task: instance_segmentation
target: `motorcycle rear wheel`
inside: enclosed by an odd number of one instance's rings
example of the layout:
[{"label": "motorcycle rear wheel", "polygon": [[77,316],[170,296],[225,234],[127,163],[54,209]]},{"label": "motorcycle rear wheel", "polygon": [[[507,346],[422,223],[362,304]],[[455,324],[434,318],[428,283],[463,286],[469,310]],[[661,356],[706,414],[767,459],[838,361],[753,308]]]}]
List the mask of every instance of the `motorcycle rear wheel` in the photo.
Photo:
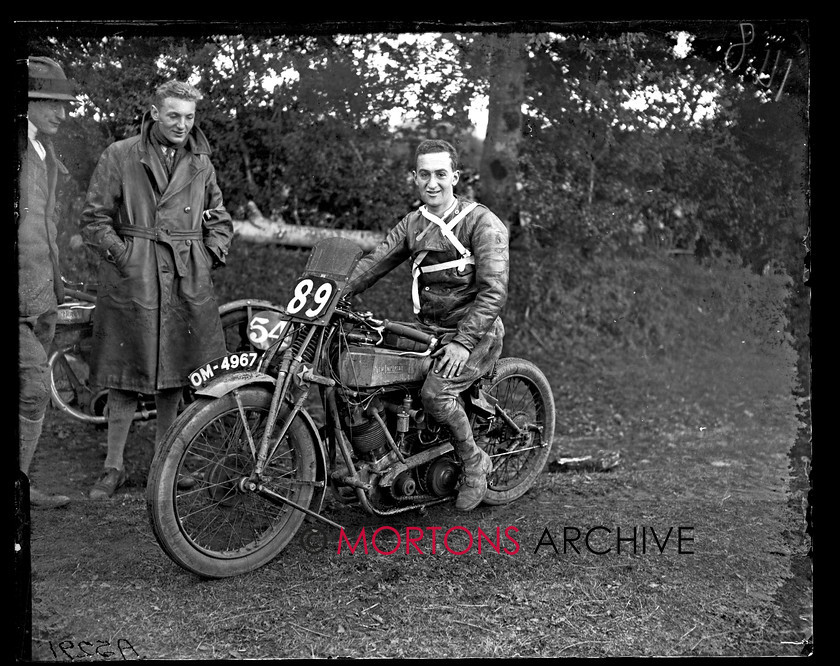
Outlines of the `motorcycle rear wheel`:
[{"label": "motorcycle rear wheel", "polygon": [[254,313],[263,310],[282,311],[282,308],[261,301],[230,308],[233,304],[225,305],[220,308],[220,316],[226,348],[229,353],[245,351],[257,351],[256,347],[252,344],[248,336],[248,328],[250,320]]},{"label": "motorcycle rear wheel", "polygon": [[226,350],[231,353],[242,351],[253,351],[253,347],[247,337],[247,329],[249,314],[248,309],[239,309],[221,315],[221,320]]},{"label": "motorcycle rear wheel", "polygon": [[503,358],[498,361],[494,375],[490,383],[484,387],[486,391],[527,435],[517,438],[515,431],[497,417],[491,428],[483,433],[479,429],[477,442],[491,457],[495,469],[488,475],[488,491],[483,501],[490,505],[506,504],[519,498],[529,490],[545,467],[551,451],[555,425],[555,408],[552,390],[545,376],[537,366],[528,360],[516,358]]},{"label": "motorcycle rear wheel", "polygon": [[[303,522],[304,513],[285,505],[277,505],[246,489],[240,482],[252,473],[254,461],[236,401],[232,393],[216,399],[201,396],[183,412],[168,431],[152,462],[146,493],[147,507],[155,537],[166,554],[181,567],[203,578],[225,578],[255,570],[275,558],[289,543]],[[263,485],[308,509],[313,496],[316,474],[316,441],[301,417],[296,417],[265,467],[262,477]],[[271,399],[271,391],[262,387],[248,387],[238,391],[248,425],[257,447],[261,439]],[[277,421],[279,427],[287,411],[283,408]]]}]

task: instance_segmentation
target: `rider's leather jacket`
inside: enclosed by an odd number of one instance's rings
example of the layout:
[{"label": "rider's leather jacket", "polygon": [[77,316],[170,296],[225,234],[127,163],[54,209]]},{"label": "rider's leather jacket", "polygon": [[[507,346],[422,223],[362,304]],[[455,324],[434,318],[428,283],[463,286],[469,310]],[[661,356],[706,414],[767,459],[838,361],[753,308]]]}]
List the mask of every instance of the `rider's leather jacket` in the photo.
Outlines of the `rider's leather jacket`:
[{"label": "rider's leather jacket", "polygon": [[[420,274],[416,277],[419,300],[418,320],[424,324],[457,330],[453,339],[471,351],[496,321],[507,299],[509,260],[509,244],[507,228],[501,220],[485,206],[478,204],[451,230],[461,244],[474,258],[474,263]],[[420,265],[424,268],[463,258],[460,252],[435,224],[427,219],[419,209],[405,216],[373,251],[361,259],[350,277],[345,296],[360,293],[407,259],[414,261],[426,250]],[[450,221],[472,202],[457,196],[457,207],[444,221]]]}]

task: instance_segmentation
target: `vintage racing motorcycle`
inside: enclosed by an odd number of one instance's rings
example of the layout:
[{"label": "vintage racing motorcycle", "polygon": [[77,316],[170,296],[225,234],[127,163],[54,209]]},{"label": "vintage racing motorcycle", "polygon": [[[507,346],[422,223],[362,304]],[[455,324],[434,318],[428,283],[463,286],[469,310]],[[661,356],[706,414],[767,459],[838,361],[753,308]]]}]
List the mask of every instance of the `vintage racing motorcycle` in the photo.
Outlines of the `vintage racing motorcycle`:
[{"label": "vintage racing motorcycle", "polygon": [[[290,543],[306,517],[331,525],[337,532],[342,526],[321,514],[328,489],[343,503],[357,505],[377,517],[417,509],[453,499],[462,470],[447,429],[425,414],[418,394],[441,338],[411,325],[374,318],[371,313],[355,311],[339,296],[362,251],[348,239],[329,238],[316,245],[284,311],[257,311],[249,322],[249,341],[260,349],[235,352],[195,370],[191,376],[195,398],[168,431],[152,462],[146,492],[147,506],[155,538],[168,556],[181,567],[203,578],[223,578],[252,571],[271,561]],[[491,372],[462,395],[477,443],[493,458],[485,504],[505,504],[522,496],[533,484],[548,460],[554,432],[555,408],[551,388],[543,373],[529,360],[502,357]],[[311,414],[322,414],[320,428]]]},{"label": "vintage racing motorcycle", "polygon": [[[49,386],[52,405],[77,420],[101,426],[107,424],[107,389],[89,384],[89,357],[92,345],[93,319],[95,315],[96,284],[74,283],[63,279],[65,288],[65,301],[58,306],[55,341],[49,357]],[[251,351],[255,348],[248,338],[248,326],[254,312],[284,312],[282,307],[263,300],[251,299],[240,299],[223,304],[219,309],[226,347],[229,352]],[[156,414],[154,396],[139,395],[134,420],[145,420],[155,418]]]}]

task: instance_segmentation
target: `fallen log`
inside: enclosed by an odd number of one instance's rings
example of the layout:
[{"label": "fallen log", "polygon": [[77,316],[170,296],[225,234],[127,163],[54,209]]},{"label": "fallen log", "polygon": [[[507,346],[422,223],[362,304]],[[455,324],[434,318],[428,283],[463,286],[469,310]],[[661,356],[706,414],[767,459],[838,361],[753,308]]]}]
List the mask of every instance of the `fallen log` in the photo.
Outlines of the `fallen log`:
[{"label": "fallen log", "polygon": [[355,241],[363,251],[370,251],[385,237],[385,233],[362,230],[350,230],[294,225],[264,217],[254,202],[250,200],[247,205],[248,220],[233,220],[234,232],[241,239],[250,242],[275,244],[294,247],[311,248],[319,241],[331,237],[340,237]]}]

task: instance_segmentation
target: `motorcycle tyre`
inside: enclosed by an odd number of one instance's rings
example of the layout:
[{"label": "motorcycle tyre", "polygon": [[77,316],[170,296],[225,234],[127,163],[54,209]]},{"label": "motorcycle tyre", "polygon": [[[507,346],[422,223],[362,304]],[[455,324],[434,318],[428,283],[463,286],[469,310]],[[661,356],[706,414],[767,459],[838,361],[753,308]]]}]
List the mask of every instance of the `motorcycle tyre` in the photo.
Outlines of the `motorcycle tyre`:
[{"label": "motorcycle tyre", "polygon": [[[186,570],[202,578],[215,579],[235,576],[256,570],[271,561],[290,543],[303,522],[306,514],[285,506],[282,526],[267,542],[245,555],[233,557],[199,548],[185,535],[178,517],[176,504],[178,469],[192,442],[207,428],[212,428],[218,417],[238,411],[232,393],[218,398],[198,397],[177,419],[167,432],[152,461],[146,491],[147,508],[155,538],[166,554],[177,564]],[[299,460],[297,467],[303,473],[296,478],[301,482],[299,493],[288,498],[308,508],[313,496],[316,473],[316,443],[302,418],[295,418],[286,435]],[[245,412],[256,409],[267,415],[271,399],[271,391],[260,386],[240,389],[239,393]],[[278,429],[285,409],[278,416]]]},{"label": "motorcycle tyre", "polygon": [[[522,477],[516,479],[515,485],[504,490],[493,489],[493,474],[488,475],[488,491],[482,503],[489,505],[500,505],[510,503],[525,494],[533,485],[545,467],[552,449],[556,415],[553,394],[549,383],[543,372],[532,362],[525,359],[511,358],[501,358],[497,363],[495,372],[490,382],[484,387],[486,392],[493,395],[495,390],[504,382],[513,378],[518,378],[526,383],[538,408],[543,412],[543,430],[541,440],[548,443],[543,447],[537,449]],[[484,449],[486,445],[479,441],[479,445]]]}]

